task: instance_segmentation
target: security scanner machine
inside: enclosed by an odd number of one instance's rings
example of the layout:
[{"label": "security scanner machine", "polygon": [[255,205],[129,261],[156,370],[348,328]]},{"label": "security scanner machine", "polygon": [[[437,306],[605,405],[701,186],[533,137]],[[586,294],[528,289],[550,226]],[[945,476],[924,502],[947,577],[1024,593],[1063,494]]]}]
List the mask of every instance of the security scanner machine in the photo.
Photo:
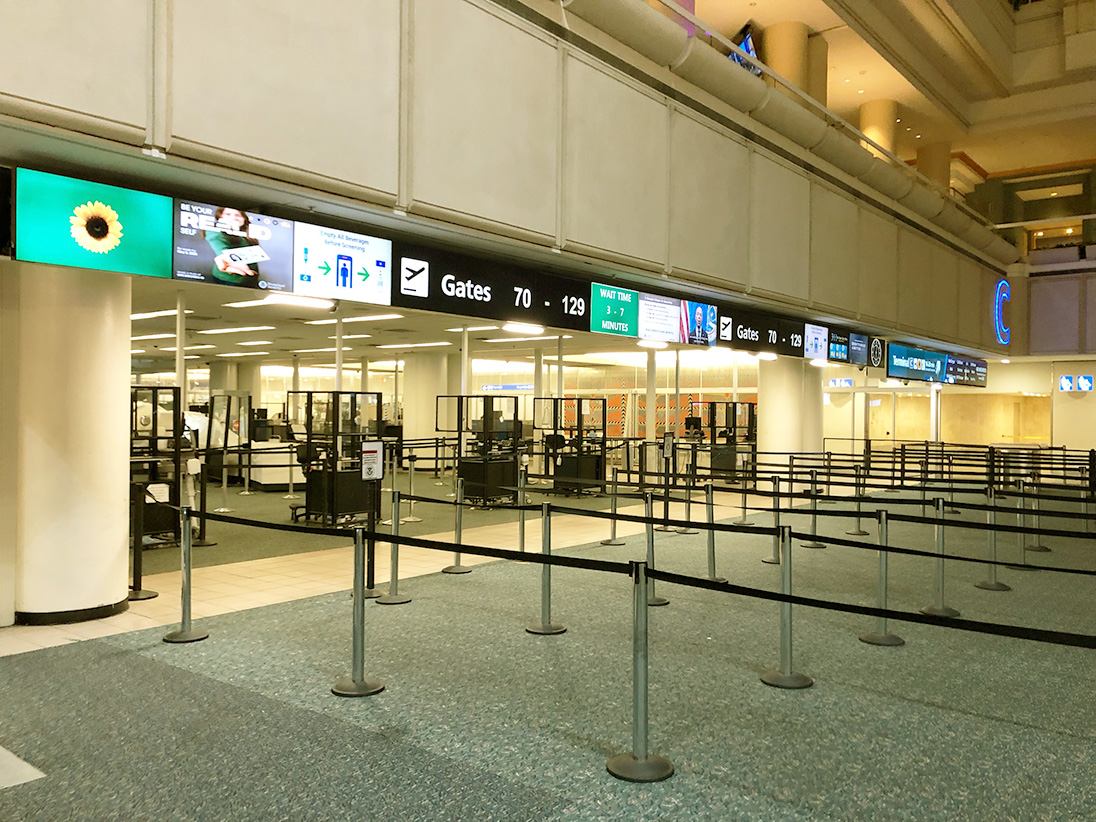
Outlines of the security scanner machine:
[{"label": "security scanner machine", "polygon": [[464,481],[464,495],[466,500],[475,505],[485,505],[516,502],[519,458],[521,447],[522,425],[518,417],[519,397],[506,395],[438,395],[436,402],[436,430],[440,433],[456,433],[458,437],[457,458],[457,476]]},{"label": "security scanner machine", "polygon": [[295,446],[295,458],[302,466],[305,476],[305,501],[303,505],[291,505],[293,521],[303,519],[327,525],[356,520],[371,513],[379,515],[381,480],[362,478],[362,442],[378,440],[381,392],[344,392],[301,391],[288,393],[289,427]]},{"label": "security scanner machine", "polygon": [[606,471],[606,398],[559,397],[534,399],[534,429],[544,431],[545,465],[551,465],[554,489],[577,493],[596,493],[604,490]]},{"label": "security scanner machine", "polygon": [[209,418],[204,445],[207,475],[229,485],[234,477],[242,477],[241,465],[246,466],[248,457],[247,452],[250,439],[252,409],[250,396],[246,391],[224,390],[210,396]]},{"label": "security scanner machine", "polygon": [[710,465],[711,473],[722,475],[731,480],[737,479],[740,474],[749,474],[756,459],[756,405],[752,403],[724,401],[693,401],[690,405],[690,416],[686,418],[685,430],[688,437],[709,443]]},{"label": "security scanner machine", "polygon": [[180,503],[183,459],[192,452],[193,445],[185,428],[178,387],[134,387],[131,391],[131,505],[143,504],[143,530],[145,535],[166,534],[178,537],[179,520],[176,510]]}]

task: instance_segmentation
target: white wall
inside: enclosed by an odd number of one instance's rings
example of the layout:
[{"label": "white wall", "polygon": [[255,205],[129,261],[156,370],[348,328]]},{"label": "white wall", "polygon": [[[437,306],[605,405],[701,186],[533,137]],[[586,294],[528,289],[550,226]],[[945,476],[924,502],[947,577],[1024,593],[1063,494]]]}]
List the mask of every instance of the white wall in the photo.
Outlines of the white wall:
[{"label": "white wall", "polygon": [[1059,375],[1087,375],[1096,377],[1096,360],[1066,361],[1053,363],[1052,422],[1052,446],[1086,450],[1096,448],[1096,392],[1062,392],[1057,390]]}]

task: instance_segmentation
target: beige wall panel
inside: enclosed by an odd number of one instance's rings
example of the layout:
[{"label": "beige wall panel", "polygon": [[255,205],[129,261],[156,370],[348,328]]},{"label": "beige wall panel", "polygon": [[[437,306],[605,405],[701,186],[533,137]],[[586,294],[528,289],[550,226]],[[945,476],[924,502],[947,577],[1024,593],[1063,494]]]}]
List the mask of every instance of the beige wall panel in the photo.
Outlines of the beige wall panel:
[{"label": "beige wall panel", "polygon": [[1030,354],[1065,353],[1075,353],[1079,350],[1082,306],[1082,282],[1078,277],[1059,275],[1058,276],[1031,278],[1029,285],[1029,310]]},{"label": "beige wall panel", "polygon": [[750,243],[751,283],[754,290],[805,303],[809,297],[810,182],[806,176],[755,151],[751,156],[750,195],[752,203],[750,218]]},{"label": "beige wall panel", "polygon": [[1096,277],[1088,276],[1085,281],[1085,353],[1096,353]]},{"label": "beige wall panel", "polygon": [[832,308],[854,317],[859,311],[859,278],[857,269],[858,207],[853,201],[818,183],[811,183],[810,239],[810,297],[812,304]]},{"label": "beige wall panel", "polygon": [[0,50],[0,93],[140,127],[147,125],[147,86],[149,70],[149,41],[151,5],[147,0],[106,0],[94,3],[82,3],[69,0],[0,0],[0,29],[3,33],[3,46]]},{"label": "beige wall panel", "polygon": [[934,308],[932,268],[933,264],[933,250],[930,241],[918,232],[904,227],[898,227],[898,325],[903,328],[922,330],[930,327]]},{"label": "beige wall panel", "polygon": [[412,199],[554,236],[556,228],[557,153],[559,124],[557,48],[471,3],[451,0],[416,0],[414,20],[412,147]]},{"label": "beige wall panel", "polygon": [[897,262],[898,230],[895,223],[866,208],[860,208],[858,223],[858,256],[859,304],[862,316],[888,323],[895,322],[897,315]]},{"label": "beige wall panel", "polygon": [[360,3],[353,0],[320,0],[309,5],[289,0],[263,2],[261,15],[251,3],[226,3],[219,0],[188,0],[174,3],[172,133],[176,137],[387,192],[396,192],[398,160],[399,3]]},{"label": "beige wall panel", "polygon": [[928,296],[928,314],[924,328],[931,336],[944,336],[954,338],[958,332],[958,319],[960,315],[958,277],[958,254],[947,247],[934,241],[930,241],[931,251],[931,267],[928,282],[932,292]]},{"label": "beige wall panel", "polygon": [[573,57],[567,60],[566,70],[564,162],[564,240],[650,261],[664,261],[667,253],[668,149],[667,106],[602,70]]},{"label": "beige wall panel", "polygon": [[716,276],[736,289],[744,287],[748,282],[748,220],[749,204],[739,188],[748,176],[749,152],[739,141],[725,136],[687,116],[674,112],[671,120],[670,261],[674,266]]},{"label": "beige wall panel", "polygon": [[1057,390],[1060,376],[1096,375],[1096,362],[1088,360],[1059,362],[1053,363],[1053,388],[1051,394],[1053,426],[1053,446],[1087,450],[1096,448],[1096,392],[1064,392]]},{"label": "beige wall panel", "polygon": [[959,319],[956,330],[956,335],[961,341],[976,345],[982,344],[984,317],[990,310],[989,305],[984,298],[984,276],[981,268],[976,262],[965,257],[958,257],[957,282],[956,281],[959,309]]}]

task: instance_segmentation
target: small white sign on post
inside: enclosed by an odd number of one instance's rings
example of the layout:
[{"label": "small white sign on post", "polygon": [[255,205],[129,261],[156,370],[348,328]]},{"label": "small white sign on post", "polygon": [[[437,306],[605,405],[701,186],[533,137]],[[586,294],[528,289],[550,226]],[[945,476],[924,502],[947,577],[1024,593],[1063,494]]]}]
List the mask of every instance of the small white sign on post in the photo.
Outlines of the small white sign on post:
[{"label": "small white sign on post", "polygon": [[384,443],[380,441],[363,441],[361,453],[362,480],[382,480],[384,476]]}]

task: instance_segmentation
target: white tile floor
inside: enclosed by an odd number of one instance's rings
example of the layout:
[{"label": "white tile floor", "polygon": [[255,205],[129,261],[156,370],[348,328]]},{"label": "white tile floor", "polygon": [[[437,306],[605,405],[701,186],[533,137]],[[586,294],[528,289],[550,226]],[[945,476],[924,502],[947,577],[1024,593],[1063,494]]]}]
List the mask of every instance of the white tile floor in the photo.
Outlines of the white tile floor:
[{"label": "white tile floor", "polygon": [[[196,619],[348,589],[352,585],[353,545],[338,548],[194,569],[192,577],[192,617]],[[177,624],[180,618],[180,573],[176,571],[144,577],[144,588],[160,592],[157,598],[130,603],[127,612],[102,619],[57,626],[13,626],[0,628],[0,657],[145,628]],[[608,537],[608,521],[561,515],[552,517],[552,547],[561,549]],[[399,552],[400,579],[438,572],[452,562],[452,554],[406,546]],[[512,549],[517,545],[517,522],[463,530],[465,544]],[[376,553],[376,585],[387,585],[390,572],[390,549],[381,542]],[[739,495],[717,495],[717,520],[740,515]],[[540,551],[541,518],[530,516],[526,525],[526,551]],[[638,534],[643,529],[636,523],[620,522],[618,536]],[[472,565],[492,560],[465,554],[461,564]],[[452,531],[425,536],[429,539],[452,541]],[[699,494],[691,515],[696,519],[704,516]],[[620,509],[621,514],[642,515],[642,505]],[[670,513],[672,518],[684,517],[684,505],[673,505]],[[750,501],[749,505],[764,504],[761,499]]]}]

